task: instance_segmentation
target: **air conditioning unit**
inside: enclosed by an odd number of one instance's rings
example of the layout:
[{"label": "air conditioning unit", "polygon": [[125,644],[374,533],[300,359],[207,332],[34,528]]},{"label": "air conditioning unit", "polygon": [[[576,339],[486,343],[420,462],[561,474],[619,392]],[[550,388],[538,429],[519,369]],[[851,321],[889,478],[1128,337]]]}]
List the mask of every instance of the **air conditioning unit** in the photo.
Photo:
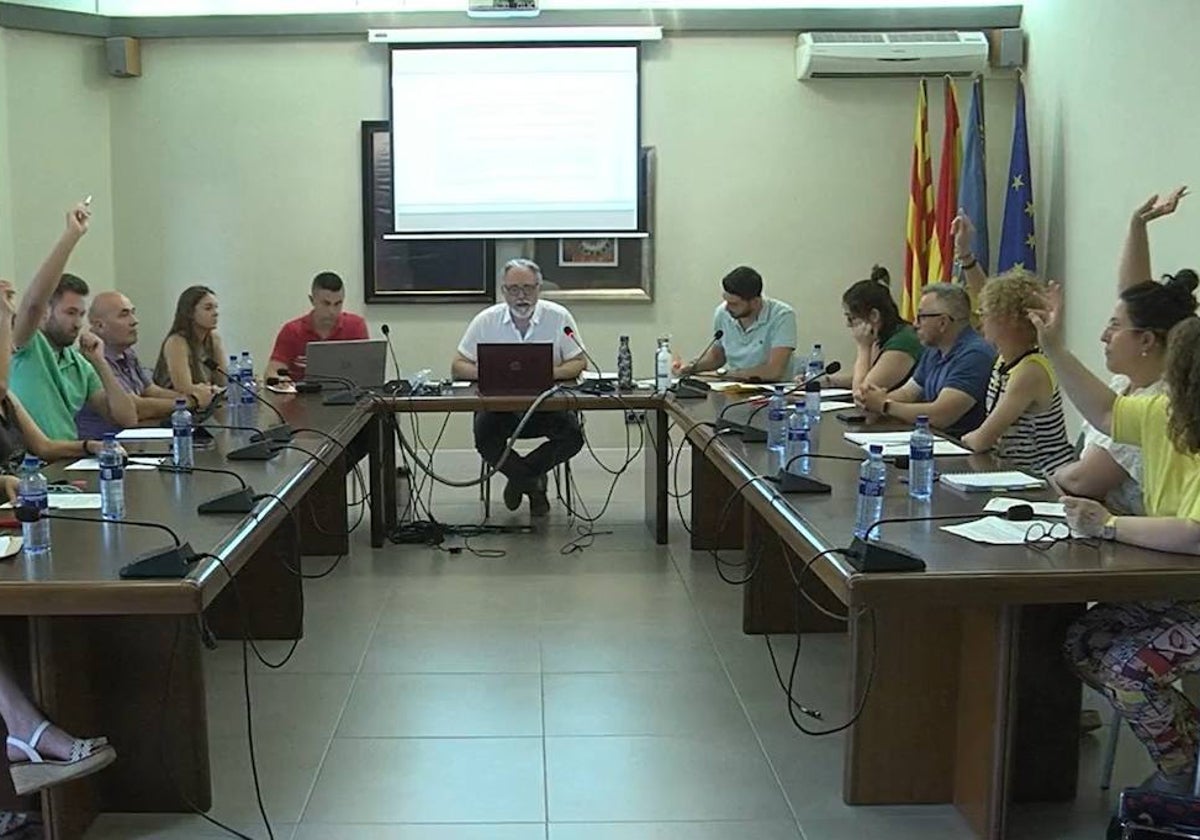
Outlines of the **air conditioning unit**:
[{"label": "air conditioning unit", "polygon": [[796,53],[796,70],[798,79],[876,76],[909,76],[968,75],[986,70],[990,45],[983,32],[917,31],[913,32],[811,32],[798,34]]}]

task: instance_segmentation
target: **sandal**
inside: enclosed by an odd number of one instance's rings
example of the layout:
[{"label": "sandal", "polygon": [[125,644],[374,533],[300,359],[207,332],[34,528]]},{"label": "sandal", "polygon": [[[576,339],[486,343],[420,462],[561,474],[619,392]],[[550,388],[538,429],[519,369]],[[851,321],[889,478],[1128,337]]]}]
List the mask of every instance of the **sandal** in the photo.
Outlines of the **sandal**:
[{"label": "sandal", "polygon": [[66,760],[47,760],[35,749],[41,737],[51,724],[45,719],[35,730],[28,743],[10,735],[7,739],[7,745],[18,749],[28,757],[28,761],[10,761],[10,773],[17,795],[26,795],[68,781],[92,774],[112,763],[116,758],[115,751],[105,738],[75,739],[71,746],[70,757]]}]

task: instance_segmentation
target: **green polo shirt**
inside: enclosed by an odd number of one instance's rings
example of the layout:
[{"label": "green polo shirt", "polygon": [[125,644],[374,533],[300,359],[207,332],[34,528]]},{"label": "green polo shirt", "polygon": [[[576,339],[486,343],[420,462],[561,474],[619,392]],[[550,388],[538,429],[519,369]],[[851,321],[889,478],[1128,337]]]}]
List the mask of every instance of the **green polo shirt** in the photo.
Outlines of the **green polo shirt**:
[{"label": "green polo shirt", "polygon": [[719,305],[714,314],[714,331],[719,330],[724,332],[719,342],[725,354],[727,368],[731,370],[743,370],[759,366],[767,361],[772,349],[783,347],[794,351],[797,346],[797,330],[794,310],[786,303],[764,297],[763,306],[755,320],[746,328],[729,314],[724,304]]},{"label": "green polo shirt", "polygon": [[39,427],[49,438],[59,440],[72,440],[77,438],[75,416],[91,394],[103,388],[100,377],[90,362],[73,345],[57,352],[39,329],[26,345],[16,351],[13,357],[10,375],[10,387]]}]

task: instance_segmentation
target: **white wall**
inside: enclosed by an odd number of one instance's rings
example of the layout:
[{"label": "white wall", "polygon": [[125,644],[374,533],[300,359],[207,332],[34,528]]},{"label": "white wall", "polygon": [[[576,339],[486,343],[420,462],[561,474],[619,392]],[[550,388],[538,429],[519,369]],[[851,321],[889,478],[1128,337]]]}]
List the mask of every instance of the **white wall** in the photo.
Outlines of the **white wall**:
[{"label": "white wall", "polygon": [[[1200,77],[1200,54],[1195,50],[1194,35],[1200,28],[1200,4],[1190,0],[1149,0],[1132,4],[1121,0],[1027,0],[1024,22],[1029,42],[1028,109],[1035,160],[1035,189],[1049,276],[1062,280],[1068,299],[1067,335],[1069,343],[1095,371],[1104,371],[1099,335],[1114,306],[1117,258],[1132,210],[1151,194],[1198,180],[1200,122],[1194,109],[1196,79]],[[1156,274],[1200,265],[1196,233],[1200,217],[1200,201],[1191,197],[1174,218],[1159,221],[1151,227],[1152,264]]]}]

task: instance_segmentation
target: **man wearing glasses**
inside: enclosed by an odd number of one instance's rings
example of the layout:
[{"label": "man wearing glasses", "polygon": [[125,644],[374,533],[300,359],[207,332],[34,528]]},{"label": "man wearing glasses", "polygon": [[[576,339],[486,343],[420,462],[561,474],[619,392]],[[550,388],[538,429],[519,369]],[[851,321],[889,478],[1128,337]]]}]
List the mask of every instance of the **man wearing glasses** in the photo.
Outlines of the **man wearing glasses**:
[{"label": "man wearing glasses", "polygon": [[918,415],[927,415],[932,425],[958,438],[977,428],[987,416],[985,408],[988,383],[995,360],[995,350],[970,326],[971,306],[966,289],[959,285],[939,283],[926,286],[919,304],[916,327],[919,340],[926,348],[910,380],[895,390],[887,391],[875,385],[864,385],[855,392],[856,401],[867,411],[908,423],[914,423]]},{"label": "man wearing glasses", "polygon": [[[564,328],[569,327],[578,340],[578,331],[573,317],[566,308],[554,302],[539,300],[542,278],[540,267],[530,259],[517,258],[508,261],[501,270],[500,287],[504,300],[478,313],[469,324],[459,344],[452,365],[453,379],[474,381],[478,379],[477,348],[480,343],[508,343],[527,342],[552,344],[554,349],[554,379],[575,381],[585,368],[586,362],[581,345],[567,335]],[[555,466],[568,460],[583,448],[583,439],[577,414],[568,411],[534,412],[521,433],[522,438],[547,438],[538,448],[524,457],[513,451],[498,469],[508,478],[503,497],[507,509],[518,510],[524,495],[529,497],[531,516],[546,516],[550,508],[547,496],[547,475]],[[474,417],[474,433],[477,450],[489,465],[497,464],[521,418],[521,413],[480,411]]]}]

